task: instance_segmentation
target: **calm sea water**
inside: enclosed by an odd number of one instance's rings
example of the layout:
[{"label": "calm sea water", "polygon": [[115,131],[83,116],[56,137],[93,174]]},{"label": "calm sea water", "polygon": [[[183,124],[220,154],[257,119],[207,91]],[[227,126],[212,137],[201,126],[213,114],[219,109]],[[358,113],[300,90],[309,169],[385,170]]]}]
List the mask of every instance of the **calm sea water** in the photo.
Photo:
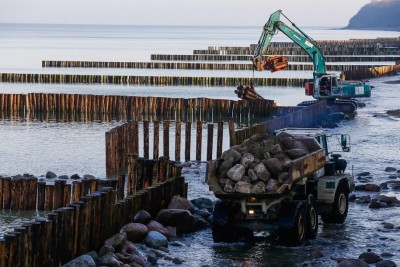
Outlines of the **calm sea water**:
[{"label": "calm sea water", "polygon": [[[129,26],[29,25],[0,24],[0,72],[19,72],[106,73],[123,73],[127,75],[153,75],[165,73],[172,75],[236,75],[232,77],[251,77],[253,72],[211,72],[197,73],[190,71],[165,71],[159,70],[152,72],[145,70],[41,70],[41,60],[147,61],[151,54],[191,54],[193,49],[205,49],[209,46],[246,46],[257,43],[262,27],[183,27]],[[268,242],[250,246],[242,244],[224,245],[213,245],[210,231],[206,230],[183,239],[187,247],[171,249],[173,253],[185,259],[187,266],[228,266],[231,261],[253,260],[265,266],[292,266],[299,262],[308,261],[314,266],[337,266],[330,256],[356,257],[368,248],[372,248],[376,253],[389,252],[395,254],[391,259],[400,264],[400,254],[397,247],[400,240],[399,230],[388,232],[380,231],[382,222],[389,221],[400,227],[400,209],[372,211],[364,206],[352,204],[346,224],[342,226],[320,226],[318,238],[305,247],[295,248],[271,247]],[[0,174],[12,175],[26,173],[32,173],[39,176],[50,170],[66,175],[90,173],[104,178],[105,161],[104,132],[124,122],[119,120],[87,122],[79,122],[17,118],[1,118],[0,123]],[[383,171],[387,165],[400,168],[399,156],[400,124],[398,119],[387,116],[386,111],[390,109],[399,109],[400,84],[386,84],[385,81],[400,79],[399,77],[370,80],[375,87],[370,99],[365,100],[367,107],[359,110],[355,119],[341,124],[334,132],[345,132],[351,135],[352,151],[345,156],[356,173],[362,171],[370,171],[376,183],[386,181],[389,175]],[[49,92],[187,97],[210,97],[234,99],[233,88],[207,87],[159,87],[137,86],[85,85],[0,84],[0,92],[20,93],[39,92]],[[306,28],[306,32],[316,40],[326,39],[335,40],[357,38],[398,37],[400,32],[334,30]],[[284,105],[294,105],[304,100],[310,100],[300,88],[261,87],[256,90],[266,98],[273,99]],[[203,181],[205,169],[204,165],[195,166],[186,173],[189,184],[189,198],[212,195]],[[0,233],[24,220],[41,214],[4,213],[0,213]],[[325,257],[311,262],[311,252],[316,248],[322,248]],[[309,72],[280,72],[284,77],[306,77]],[[275,41],[286,40],[282,35],[277,35]],[[384,193],[398,196],[397,192],[390,190]],[[166,261],[160,266],[169,266]]]}]

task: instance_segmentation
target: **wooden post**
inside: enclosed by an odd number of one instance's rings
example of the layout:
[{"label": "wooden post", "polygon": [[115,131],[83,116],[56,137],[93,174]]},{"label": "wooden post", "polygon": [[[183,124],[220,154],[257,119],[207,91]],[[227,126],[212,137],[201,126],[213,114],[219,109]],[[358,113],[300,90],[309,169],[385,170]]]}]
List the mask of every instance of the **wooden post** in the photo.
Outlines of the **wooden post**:
[{"label": "wooden post", "polygon": [[216,158],[219,159],[222,155],[223,137],[223,132],[224,122],[218,122],[218,126],[217,141],[217,153]]},{"label": "wooden post", "polygon": [[153,121],[154,128],[153,141],[153,158],[156,159],[159,157],[159,122],[157,121]]},{"label": "wooden post", "polygon": [[30,210],[34,210],[37,208],[36,205],[38,195],[37,193],[38,183],[38,179],[35,177],[31,178],[29,178],[29,183],[28,181],[29,188],[29,192],[27,208]]},{"label": "wooden post", "polygon": [[144,142],[143,144],[144,154],[144,158],[149,159],[149,121],[143,121],[143,138]]},{"label": "wooden post", "polygon": [[44,209],[47,210],[53,210],[54,204],[54,185],[46,185],[45,188],[45,205]]},{"label": "wooden post", "polygon": [[169,157],[169,131],[170,121],[164,121],[163,124],[163,155],[167,157]]},{"label": "wooden post", "polygon": [[[118,200],[119,199],[123,199],[124,198],[125,190],[125,175],[118,175],[117,195]],[[130,163],[129,161],[130,157],[128,155],[128,173],[130,173],[129,164]]]},{"label": "wooden post", "polygon": [[197,121],[197,126],[196,143],[196,161],[201,161],[202,147],[202,123],[201,121]]},{"label": "wooden post", "polygon": [[214,128],[214,124],[208,124],[207,144],[207,161],[213,160],[212,159],[213,150],[213,146]]},{"label": "wooden post", "polygon": [[235,132],[235,125],[234,118],[233,120],[232,118],[228,120],[229,131],[230,141],[230,146],[233,146],[237,144],[237,142]]},{"label": "wooden post", "polygon": [[127,194],[129,195],[133,194],[136,190],[137,176],[137,161],[138,157],[137,154],[129,154],[128,157],[128,163],[129,161],[128,168],[128,183]]},{"label": "wooden post", "polygon": [[72,182],[72,202],[78,202],[80,200],[81,194],[81,182],[79,181],[76,181]]},{"label": "wooden post", "polygon": [[185,161],[190,161],[190,157],[191,139],[191,122],[187,121],[185,127]]},{"label": "wooden post", "polygon": [[66,184],[66,181],[62,180],[56,180],[54,183],[54,209],[57,209],[63,207],[64,201],[64,188]]},{"label": "wooden post", "polygon": [[10,209],[11,205],[11,178],[9,177],[5,177],[7,178],[3,178],[3,208],[6,210]]},{"label": "wooden post", "polygon": [[175,134],[176,132],[175,139],[175,161],[180,161],[181,153],[181,123],[180,121],[176,121],[176,129]]},{"label": "wooden post", "polygon": [[38,182],[38,207],[37,207],[39,211],[45,210],[45,193],[46,183],[41,181],[42,182]]}]

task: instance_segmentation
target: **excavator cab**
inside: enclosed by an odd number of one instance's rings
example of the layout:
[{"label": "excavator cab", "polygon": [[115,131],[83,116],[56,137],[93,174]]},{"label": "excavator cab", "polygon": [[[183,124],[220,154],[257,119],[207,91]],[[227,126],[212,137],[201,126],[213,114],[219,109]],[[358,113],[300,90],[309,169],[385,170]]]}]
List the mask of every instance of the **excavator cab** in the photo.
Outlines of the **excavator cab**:
[{"label": "excavator cab", "polygon": [[[313,85],[313,97],[317,99],[321,99],[336,98],[340,96],[341,94],[341,83],[340,79],[336,76],[331,74],[325,74],[323,75],[315,78],[315,81]],[[307,85],[306,88],[306,94],[310,92],[309,88],[307,91]]]}]

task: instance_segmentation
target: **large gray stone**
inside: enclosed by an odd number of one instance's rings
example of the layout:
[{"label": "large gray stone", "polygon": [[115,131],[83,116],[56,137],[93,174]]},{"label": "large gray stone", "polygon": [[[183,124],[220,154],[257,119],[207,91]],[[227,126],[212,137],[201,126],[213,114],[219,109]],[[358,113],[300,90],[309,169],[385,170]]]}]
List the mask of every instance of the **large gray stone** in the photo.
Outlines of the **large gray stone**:
[{"label": "large gray stone", "polygon": [[272,176],[277,178],[282,171],[282,165],[280,161],[277,159],[275,158],[271,158],[264,161],[263,161],[267,168],[270,172]]},{"label": "large gray stone", "polygon": [[394,261],[388,260],[384,260],[380,261],[376,263],[376,267],[395,267],[397,266],[396,263],[392,262]]},{"label": "large gray stone", "polygon": [[208,199],[209,198],[199,197],[201,198],[192,199],[191,201],[194,206],[199,209],[206,209],[211,212],[213,209],[214,204],[213,204],[212,200]]},{"label": "large gray stone", "polygon": [[164,225],[173,226],[177,228],[177,230],[178,234],[194,232],[196,228],[195,220],[193,216],[189,211],[181,209],[163,209],[158,212],[156,220],[159,222]]},{"label": "large gray stone", "polygon": [[145,240],[145,243],[148,247],[157,249],[161,247],[168,247],[168,242],[167,238],[163,235],[156,231],[150,231],[147,236]]},{"label": "large gray stone", "polygon": [[228,160],[225,161],[224,160],[218,168],[218,177],[225,178],[223,177],[227,177],[227,173],[233,166],[233,165],[232,161]]},{"label": "large gray stone", "polygon": [[236,150],[232,148],[224,152],[222,156],[225,161],[229,160],[230,161],[235,164],[236,163],[241,159],[242,155]]},{"label": "large gray stone", "polygon": [[152,220],[147,224],[146,225],[149,231],[156,231],[162,234],[168,238],[169,236],[169,232],[167,228],[162,225],[162,224],[157,221]]},{"label": "large gray stone", "polygon": [[262,181],[258,181],[260,182],[256,182],[253,186],[251,190],[251,193],[259,194],[260,193],[265,193],[267,191],[267,187],[265,183]]},{"label": "large gray stone", "polygon": [[246,153],[242,156],[240,164],[247,168],[250,163],[254,161],[254,157],[255,158],[253,154],[249,153]]},{"label": "large gray stone", "polygon": [[174,195],[176,196],[173,196],[168,206],[168,209],[183,209],[193,212],[195,208],[194,206],[189,200],[178,195]]},{"label": "large gray stone", "polygon": [[226,184],[225,182],[224,189],[223,187],[224,192],[229,193],[233,193],[234,191],[235,181],[231,180],[232,179],[227,179]]},{"label": "large gray stone", "polygon": [[48,171],[45,176],[47,178],[52,178],[50,179],[55,178],[58,176],[54,173],[54,172]]},{"label": "large gray stone", "polygon": [[266,167],[263,163],[259,163],[254,169],[254,171],[259,178],[260,179],[265,182],[267,182],[269,179],[271,175],[269,171],[268,171]]},{"label": "large gray stone", "polygon": [[119,267],[122,263],[117,256],[113,253],[108,253],[100,257],[100,266],[117,267]]},{"label": "large gray stone", "polygon": [[365,252],[361,254],[358,258],[358,259],[363,260],[368,263],[376,263],[381,260],[382,260],[380,256],[378,254],[368,251],[370,252]]},{"label": "large gray stone", "polygon": [[306,155],[306,152],[304,150],[295,148],[295,149],[286,150],[285,152],[288,157],[293,160],[304,156]]},{"label": "large gray stone", "polygon": [[249,169],[247,173],[250,178],[252,182],[254,182],[258,180],[258,176],[257,175],[253,169]]},{"label": "large gray stone", "polygon": [[251,193],[252,188],[252,184],[240,181],[236,183],[234,188],[235,192],[242,193]]},{"label": "large gray stone", "polygon": [[279,187],[279,185],[278,181],[274,179],[270,179],[267,184],[267,189],[266,187],[267,192],[271,193],[275,193]]},{"label": "large gray stone", "polygon": [[236,164],[227,172],[227,176],[231,179],[235,181],[240,181],[240,179],[244,176],[245,172],[245,168],[244,166],[240,164]]},{"label": "large gray stone", "polygon": [[126,233],[122,232],[124,233],[118,233],[114,235],[110,238],[105,241],[104,244],[110,246],[112,246],[115,250],[117,252],[121,250],[124,246],[127,240],[127,236]]},{"label": "large gray stone", "polygon": [[143,224],[139,223],[129,223],[122,227],[121,231],[126,233],[127,237],[128,240],[135,243],[142,242],[145,238],[148,232],[148,228]]},{"label": "large gray stone", "polygon": [[136,212],[134,216],[134,222],[139,223],[146,224],[151,221],[151,217],[150,213],[144,210],[140,210]]},{"label": "large gray stone", "polygon": [[345,259],[339,263],[338,267],[369,267],[369,266],[365,261],[357,259]]},{"label": "large gray stone", "polygon": [[63,265],[63,267],[96,267],[96,264],[94,260],[91,256],[87,255],[82,255],[71,261]]}]

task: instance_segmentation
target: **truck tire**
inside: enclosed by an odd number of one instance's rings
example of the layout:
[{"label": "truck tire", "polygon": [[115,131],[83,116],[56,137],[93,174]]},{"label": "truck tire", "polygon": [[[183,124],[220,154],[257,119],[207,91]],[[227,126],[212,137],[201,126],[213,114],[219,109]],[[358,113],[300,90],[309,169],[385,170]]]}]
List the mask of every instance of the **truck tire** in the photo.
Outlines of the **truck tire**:
[{"label": "truck tire", "polygon": [[253,231],[247,228],[232,227],[231,222],[232,218],[235,212],[235,207],[232,206],[231,203],[222,201],[217,201],[215,205],[214,204],[213,216],[212,233],[213,241],[217,243],[222,242],[229,242],[227,243],[242,241],[248,241],[252,240],[253,236]]},{"label": "truck tire", "polygon": [[305,234],[306,239],[315,239],[317,235],[318,229],[318,215],[315,207],[314,202],[309,202],[307,206],[306,213],[306,219]]},{"label": "truck tire", "polygon": [[334,203],[333,202],[332,208],[330,212],[325,214],[321,214],[322,221],[325,223],[332,223],[341,224],[345,221],[347,216],[349,203],[348,200],[349,194],[349,190],[348,186],[346,182],[340,182],[338,186],[335,194]]},{"label": "truck tire", "polygon": [[282,207],[284,210],[279,221],[278,238],[279,236],[279,244],[287,246],[296,246],[302,244],[306,237],[306,211],[305,204],[298,202],[288,203]]}]

